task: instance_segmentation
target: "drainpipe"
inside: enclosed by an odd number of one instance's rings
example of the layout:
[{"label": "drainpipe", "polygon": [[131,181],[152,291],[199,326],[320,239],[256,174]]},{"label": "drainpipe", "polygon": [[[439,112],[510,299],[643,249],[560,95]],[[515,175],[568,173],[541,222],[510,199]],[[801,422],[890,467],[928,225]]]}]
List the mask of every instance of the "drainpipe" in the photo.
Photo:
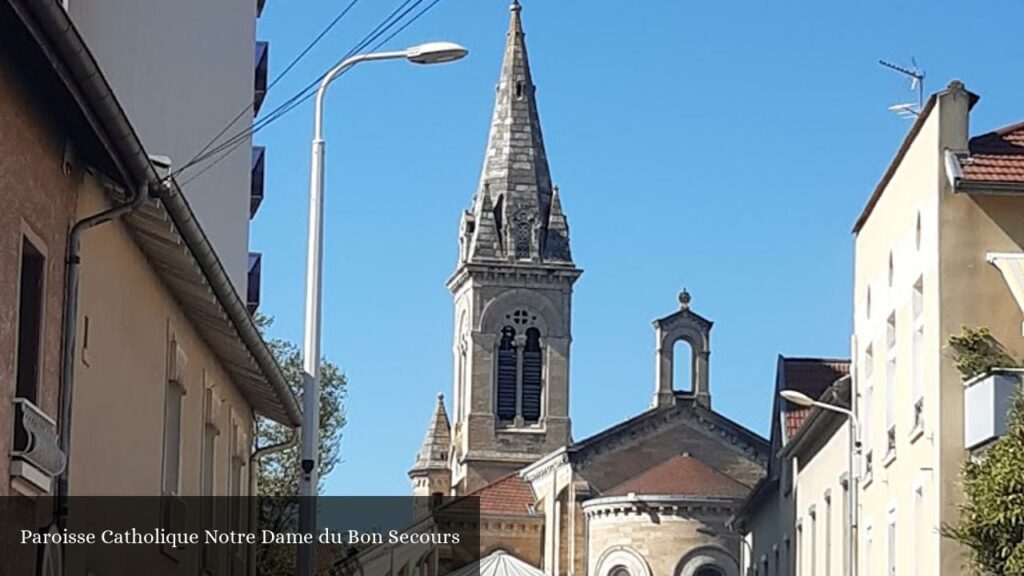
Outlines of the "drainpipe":
[{"label": "drainpipe", "polygon": [[[249,490],[248,494],[249,504],[249,515],[250,529],[254,528],[258,513],[257,506],[258,478],[256,471],[260,459],[278,453],[296,446],[300,437],[300,428],[294,428],[290,437],[287,441],[257,449],[251,454],[249,464]],[[248,555],[247,570],[249,576],[256,576],[256,544],[248,546]]]},{"label": "drainpipe", "polygon": [[148,187],[136,191],[130,201],[80,220],[72,226],[68,239],[66,262],[66,278],[63,316],[64,320],[62,358],[62,372],[59,397],[60,401],[58,425],[60,448],[68,458],[68,463],[58,478],[57,487],[56,512],[58,526],[63,529],[66,525],[69,503],[70,454],[72,402],[74,387],[75,355],[78,314],[79,281],[81,264],[81,236],[88,230],[120,218],[138,209],[150,196]]}]

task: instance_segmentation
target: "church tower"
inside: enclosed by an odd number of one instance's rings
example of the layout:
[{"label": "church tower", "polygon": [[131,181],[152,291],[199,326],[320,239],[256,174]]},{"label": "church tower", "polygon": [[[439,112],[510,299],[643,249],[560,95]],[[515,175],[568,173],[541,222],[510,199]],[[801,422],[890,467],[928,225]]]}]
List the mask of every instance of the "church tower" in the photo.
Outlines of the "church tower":
[{"label": "church tower", "polygon": [[570,444],[569,395],[569,368],[572,287],[582,271],[572,262],[567,221],[556,186],[552,186],[521,20],[521,7],[517,0],[512,3],[510,23],[481,178],[470,209],[461,217],[459,262],[448,284],[455,302],[454,384],[451,468],[453,491],[467,493],[529,464],[546,453]]}]

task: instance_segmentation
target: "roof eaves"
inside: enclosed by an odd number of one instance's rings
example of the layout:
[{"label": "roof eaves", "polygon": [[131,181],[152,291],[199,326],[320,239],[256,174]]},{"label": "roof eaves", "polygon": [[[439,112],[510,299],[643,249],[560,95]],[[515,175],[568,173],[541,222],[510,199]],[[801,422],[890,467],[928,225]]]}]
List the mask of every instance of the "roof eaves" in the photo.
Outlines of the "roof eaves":
[{"label": "roof eaves", "polygon": [[[140,222],[144,217],[138,211],[127,219],[136,223],[133,237],[147,255],[164,283],[179,301],[196,328],[214,351],[255,409],[272,419],[295,426],[301,424],[301,412],[280,368],[230,281],[221,263],[174,180],[155,186],[162,182],[139,137],[90,51],[63,7],[58,2],[30,2],[26,0],[6,0],[37,35],[54,67],[62,71],[62,78],[97,131],[109,145],[115,163],[127,173],[128,184],[145,191],[153,187],[163,190],[159,202],[148,202],[142,209],[149,209],[150,223]],[[211,306],[218,310],[221,322],[212,324],[207,321]],[[157,225],[156,236],[141,237],[150,225]],[[174,226],[163,227],[166,215]],[[271,390],[257,384],[265,380]],[[177,276],[177,272],[186,272],[184,277]]]},{"label": "roof eaves", "polygon": [[[880,198],[884,190],[894,175],[936,104],[939,93],[933,93],[928,100],[918,115],[915,121],[873,192],[864,208],[852,228],[852,233],[857,234],[866,222]],[[976,94],[968,91],[969,103],[969,110],[976,104],[980,97]]]}]

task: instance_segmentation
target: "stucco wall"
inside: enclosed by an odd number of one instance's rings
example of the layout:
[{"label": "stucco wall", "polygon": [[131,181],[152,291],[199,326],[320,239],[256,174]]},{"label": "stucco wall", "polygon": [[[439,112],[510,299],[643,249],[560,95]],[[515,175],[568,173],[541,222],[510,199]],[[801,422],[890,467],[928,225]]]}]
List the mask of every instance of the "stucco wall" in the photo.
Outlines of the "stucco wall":
[{"label": "stucco wall", "polygon": [[[93,229],[83,236],[78,345],[75,357],[75,385],[70,472],[72,495],[157,495],[161,492],[164,410],[168,360],[168,333],[172,332],[188,358],[182,414],[181,495],[200,494],[201,446],[204,425],[204,387],[214,385],[222,402],[217,419],[219,430],[215,476],[216,494],[227,494],[230,437],[232,420],[250,437],[252,428],[251,410],[159,278],[119,221]],[[92,214],[106,206],[106,198],[95,185],[83,189],[78,208],[79,215]],[[83,349],[86,316],[89,324],[88,348]],[[247,441],[244,453],[252,452]]]},{"label": "stucco wall", "polygon": [[848,547],[845,528],[847,520],[845,515],[847,494],[842,481],[847,475],[849,451],[849,428],[843,424],[831,435],[822,440],[823,445],[812,455],[805,457],[806,463],[797,460],[799,470],[796,476],[795,489],[797,523],[801,525],[801,542],[797,544],[795,551],[801,557],[793,559],[801,564],[798,574],[845,574],[845,552]]},{"label": "stucco wall", "polygon": [[[937,467],[937,445],[940,349],[938,288],[939,180],[942,176],[940,142],[940,103],[930,114],[855,240],[855,267],[854,314],[856,374],[855,385],[859,400],[858,411],[863,426],[864,452],[873,454],[873,474],[863,473],[859,498],[861,502],[859,551],[861,571],[883,573],[887,564],[886,529],[891,509],[898,515],[910,506],[912,482],[925,480],[920,469]],[[910,435],[912,413],[911,326],[913,285],[919,277],[923,279],[925,335],[924,413],[926,433],[912,439]],[[886,465],[886,404],[887,320],[893,312],[896,316],[896,458]],[[920,539],[916,553],[924,573],[938,574],[938,534]],[[868,419],[865,405],[868,383],[865,352],[870,344],[872,348],[873,417]],[[912,550],[911,524],[897,520],[897,550]],[[930,505],[921,530],[938,526],[936,493],[930,489]],[[898,571],[909,571],[911,554],[903,555]],[[915,237],[918,217],[921,223],[920,248]],[[893,280],[889,286],[889,253],[893,260]],[[936,477],[928,475],[929,484],[936,483]],[[955,423],[944,421],[943,426],[955,427]]]},{"label": "stucco wall", "polygon": [[[253,101],[255,16],[256,0],[68,0],[69,12],[150,154],[170,156],[173,168],[185,165],[232,119]],[[187,172],[179,178],[188,200],[238,291],[244,295],[246,285],[251,154],[251,139],[245,138],[242,144],[210,170],[187,183],[198,171]],[[230,136],[251,125],[252,112],[244,112],[226,134]]]},{"label": "stucco wall", "polygon": [[[897,525],[897,571],[930,574],[960,574],[964,559],[961,547],[939,535],[938,526],[958,519],[957,505],[962,499],[958,478],[966,454],[963,444],[963,381],[948,352],[947,340],[963,328],[985,326],[1016,357],[1024,356],[1020,311],[998,271],[984,260],[988,251],[1021,252],[1024,239],[1024,224],[1014,217],[1024,206],[1020,199],[955,194],[943,168],[943,150],[963,151],[967,148],[969,96],[960,86],[939,94],[935,106],[856,239],[855,266],[855,328],[856,388],[861,399],[858,411],[864,420],[865,350],[873,342],[875,397],[874,421],[865,450],[874,450],[874,475],[861,485],[862,527],[873,529],[872,553],[868,554],[862,531],[862,570],[883,571],[887,563],[886,530],[893,518]],[[912,306],[913,284],[922,279],[924,333],[923,364],[924,427],[913,431]],[[885,462],[886,321],[891,312],[896,313],[896,457]],[[889,252],[893,253],[893,282],[889,286]],[[872,294],[871,317],[867,312],[868,286]],[[917,220],[921,221],[918,241]]]},{"label": "stucco wall", "polygon": [[75,191],[81,179],[80,170],[65,175],[61,166],[65,140],[49,116],[40,109],[44,95],[33,93],[23,81],[21,74],[6,57],[0,57],[0,207],[0,316],[0,453],[0,496],[9,494],[9,451],[15,381],[19,278],[22,238],[27,232],[41,242],[47,256],[39,406],[53,418],[57,412],[60,367],[61,329],[66,241],[75,199]]}]

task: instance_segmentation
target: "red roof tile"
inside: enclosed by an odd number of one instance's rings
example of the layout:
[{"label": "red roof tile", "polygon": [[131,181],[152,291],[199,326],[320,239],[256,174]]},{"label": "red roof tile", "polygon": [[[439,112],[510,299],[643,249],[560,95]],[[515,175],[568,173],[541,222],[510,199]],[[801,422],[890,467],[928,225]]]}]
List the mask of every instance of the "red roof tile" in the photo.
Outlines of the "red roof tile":
[{"label": "red roof tile", "polygon": [[605,492],[603,496],[623,496],[632,493],[640,495],[668,495],[737,498],[745,497],[749,488],[730,477],[710,467],[701,461],[688,455],[684,454],[669,459],[625,481]]},{"label": "red roof tile", "polygon": [[[848,360],[840,360],[809,358],[783,358],[782,365],[781,383],[782,389],[795,390],[801,392],[814,399],[819,399],[826,390],[838,379],[849,374],[850,364]],[[810,412],[809,408],[799,407],[783,400],[782,410],[784,419],[786,439],[792,438]]]},{"label": "red roof tile", "polygon": [[969,157],[962,161],[961,168],[964,180],[992,182],[1024,182],[1024,121],[971,139],[969,143]]},{"label": "red roof tile", "polygon": [[479,498],[481,515],[529,515],[536,501],[531,486],[519,477],[518,473],[514,473],[466,495]]}]

